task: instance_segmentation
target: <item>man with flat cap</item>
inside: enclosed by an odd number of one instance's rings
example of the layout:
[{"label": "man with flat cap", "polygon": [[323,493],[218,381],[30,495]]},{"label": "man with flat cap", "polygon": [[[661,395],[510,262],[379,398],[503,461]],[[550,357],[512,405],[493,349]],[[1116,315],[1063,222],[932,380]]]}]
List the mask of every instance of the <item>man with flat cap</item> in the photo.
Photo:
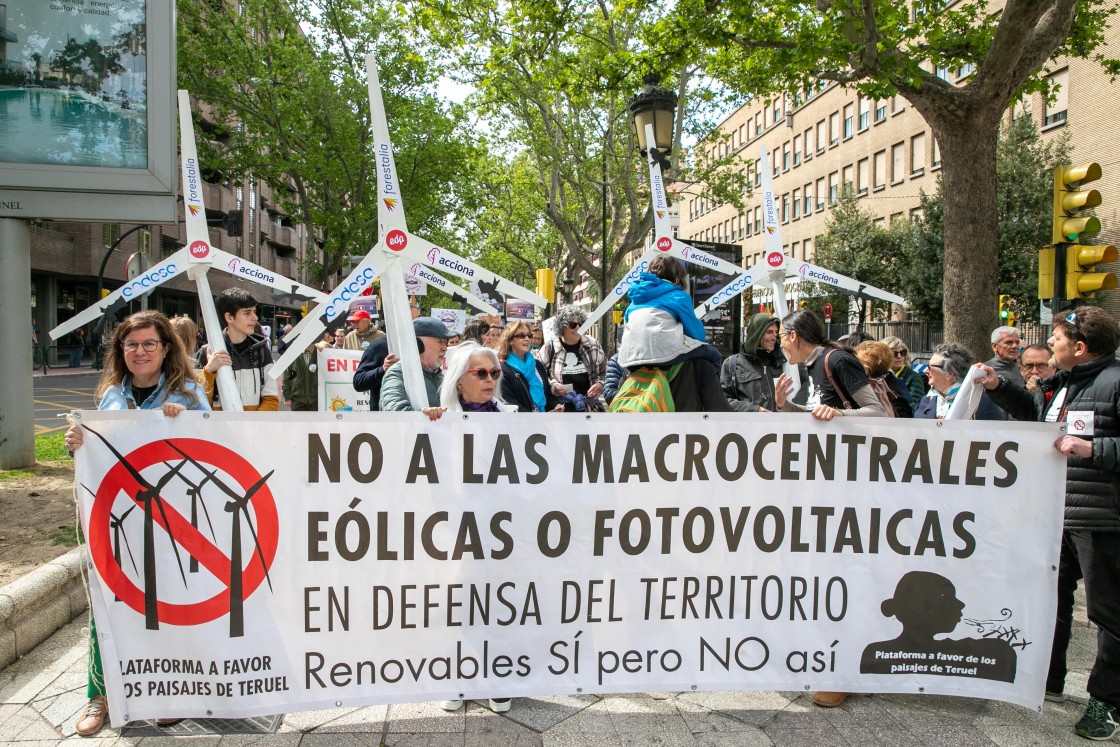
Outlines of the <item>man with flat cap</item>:
[{"label": "man with flat cap", "polygon": [[[425,406],[439,407],[439,390],[443,377],[443,362],[447,349],[447,342],[453,334],[443,323],[432,317],[418,317],[412,321],[417,340],[423,344],[420,355],[420,359],[428,400]],[[416,411],[409,399],[405,388],[403,373],[400,365],[393,364],[385,372],[382,379],[379,400],[379,410],[384,411]]]}]

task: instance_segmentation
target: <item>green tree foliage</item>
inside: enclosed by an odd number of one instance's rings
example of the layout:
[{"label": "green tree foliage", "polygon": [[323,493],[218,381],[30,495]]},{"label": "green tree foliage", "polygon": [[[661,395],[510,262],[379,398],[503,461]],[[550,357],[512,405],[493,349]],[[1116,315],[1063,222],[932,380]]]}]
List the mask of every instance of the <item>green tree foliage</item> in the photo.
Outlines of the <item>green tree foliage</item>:
[{"label": "green tree foliage", "polygon": [[[1109,0],[1009,0],[993,11],[985,1],[954,3],[932,0],[901,3],[884,0],[823,0],[814,4],[776,1],[762,5],[736,0],[679,0],[650,34],[651,62],[662,65],[703,64],[707,73],[742,93],[801,92],[825,82],[856,88],[862,95],[880,99],[899,94],[921,113],[942,149],[944,189],[944,302],[946,337],[978,349],[986,346],[989,321],[973,310],[994,307],[997,293],[998,239],[992,216],[996,210],[995,150],[1001,117],[1016,95],[1046,87],[1041,72],[1048,61],[1064,55],[1100,60],[1114,74],[1120,63],[1102,58],[1103,30],[1117,7]],[[950,70],[970,73],[956,84],[949,84]]]},{"label": "green tree foliage", "polygon": [[465,111],[434,96],[433,88],[443,70],[433,62],[438,55],[415,44],[396,5],[346,0],[246,0],[233,4],[178,0],[178,80],[219,126],[199,133],[200,160],[211,174],[238,181],[250,175],[272,185],[283,210],[300,222],[314,226],[324,253],[314,261],[324,288],[345,255],[366,253],[377,241],[376,182],[364,61],[366,53],[376,53],[400,182],[411,230],[461,252],[454,222],[458,203],[473,198],[472,168],[484,161],[484,145],[468,132]]},{"label": "green tree foliage", "polygon": [[[1052,170],[1054,166],[1070,162],[1068,132],[1057,138],[1043,140],[1030,117],[1019,117],[1001,129],[996,159],[997,193],[995,221],[998,228],[998,291],[1012,297],[1015,310],[1021,320],[1036,320],[1038,315],[1037,272],[1038,250],[1051,242]],[[900,264],[902,294],[909,300],[916,319],[942,319],[944,200],[941,181],[933,197],[922,194],[922,218],[915,222],[904,250],[906,261]],[[990,327],[994,323],[994,302],[991,314],[979,314]]]},{"label": "green tree foliage", "polygon": [[[840,198],[830,214],[827,232],[817,240],[814,258],[815,263],[830,270],[858,279],[862,282],[896,293],[899,285],[898,261],[904,242],[904,233],[895,227],[887,228],[876,224],[874,218],[860,208],[859,200],[849,188]],[[850,297],[837,293],[826,298],[837,309],[847,308]],[[873,306],[875,317],[885,319],[890,309],[890,304],[876,302]],[[868,303],[859,303],[859,322],[865,322],[868,310]],[[820,284],[818,292],[828,292],[835,289]]]},{"label": "green tree foliage", "polygon": [[[618,279],[625,254],[641,247],[652,226],[646,165],[637,153],[627,100],[638,91],[644,70],[632,63],[640,32],[655,19],[650,8],[641,4],[556,4],[539,0],[417,0],[415,17],[432,40],[454,54],[460,76],[478,90],[471,106],[484,113],[491,128],[502,133],[516,173],[510,177],[525,191],[513,198],[521,204],[523,221],[518,230],[534,233],[537,253],[519,252],[533,261],[547,260],[561,278],[585,272],[599,285],[601,274],[599,259],[604,244],[608,250],[608,287]],[[723,202],[739,197],[744,184],[739,171],[702,163],[704,183]],[[681,189],[694,180],[694,166],[681,163],[677,147],[672,175]],[[692,74],[677,69],[662,83],[685,92]],[[491,229],[505,234],[509,225],[507,211]],[[678,117],[676,140],[679,144],[683,118]],[[547,219],[547,226],[532,217],[533,211]],[[494,194],[497,204],[507,204],[505,196]]]}]

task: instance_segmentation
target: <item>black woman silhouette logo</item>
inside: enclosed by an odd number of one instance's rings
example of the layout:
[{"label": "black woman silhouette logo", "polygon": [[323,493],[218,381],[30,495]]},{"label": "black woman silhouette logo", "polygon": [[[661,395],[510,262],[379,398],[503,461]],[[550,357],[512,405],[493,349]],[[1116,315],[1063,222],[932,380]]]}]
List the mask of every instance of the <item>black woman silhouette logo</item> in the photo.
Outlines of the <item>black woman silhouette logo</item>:
[{"label": "black woman silhouette logo", "polygon": [[[867,674],[928,674],[1014,682],[1018,657],[1014,646],[1024,647],[1030,643],[1017,640],[1020,631],[987,621],[965,620],[966,624],[976,629],[979,637],[956,639],[934,637],[953,631],[961,621],[965,604],[956,596],[955,586],[948,578],[932,572],[911,571],[899,580],[893,597],[882,602],[881,609],[884,616],[896,618],[902,625],[902,631],[895,639],[867,644],[861,659],[860,672]],[[1004,609],[1005,621],[1011,613]]]}]

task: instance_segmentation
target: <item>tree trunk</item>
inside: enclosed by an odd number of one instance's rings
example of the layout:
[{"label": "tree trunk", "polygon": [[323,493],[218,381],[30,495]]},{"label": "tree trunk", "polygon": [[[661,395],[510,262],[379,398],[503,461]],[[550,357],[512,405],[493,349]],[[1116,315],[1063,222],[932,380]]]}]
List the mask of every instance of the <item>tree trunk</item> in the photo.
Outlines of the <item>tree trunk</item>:
[{"label": "tree trunk", "polygon": [[992,107],[988,109],[925,115],[939,144],[943,162],[941,173],[944,203],[944,267],[943,304],[945,341],[964,345],[981,361],[989,357],[991,331],[997,326],[998,243],[997,234],[996,148],[1002,108]]}]

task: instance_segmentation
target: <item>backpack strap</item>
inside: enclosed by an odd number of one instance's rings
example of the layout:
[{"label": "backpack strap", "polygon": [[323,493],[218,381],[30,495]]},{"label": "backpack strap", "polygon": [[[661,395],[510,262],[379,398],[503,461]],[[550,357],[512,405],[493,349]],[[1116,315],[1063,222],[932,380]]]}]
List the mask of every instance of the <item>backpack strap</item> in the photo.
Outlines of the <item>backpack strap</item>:
[{"label": "backpack strap", "polygon": [[826,376],[832,387],[836,393],[841,399],[845,409],[856,409],[849,400],[844,391],[838,384],[831,374],[829,363],[829,358],[835,350],[830,349],[825,353],[824,364]]}]

